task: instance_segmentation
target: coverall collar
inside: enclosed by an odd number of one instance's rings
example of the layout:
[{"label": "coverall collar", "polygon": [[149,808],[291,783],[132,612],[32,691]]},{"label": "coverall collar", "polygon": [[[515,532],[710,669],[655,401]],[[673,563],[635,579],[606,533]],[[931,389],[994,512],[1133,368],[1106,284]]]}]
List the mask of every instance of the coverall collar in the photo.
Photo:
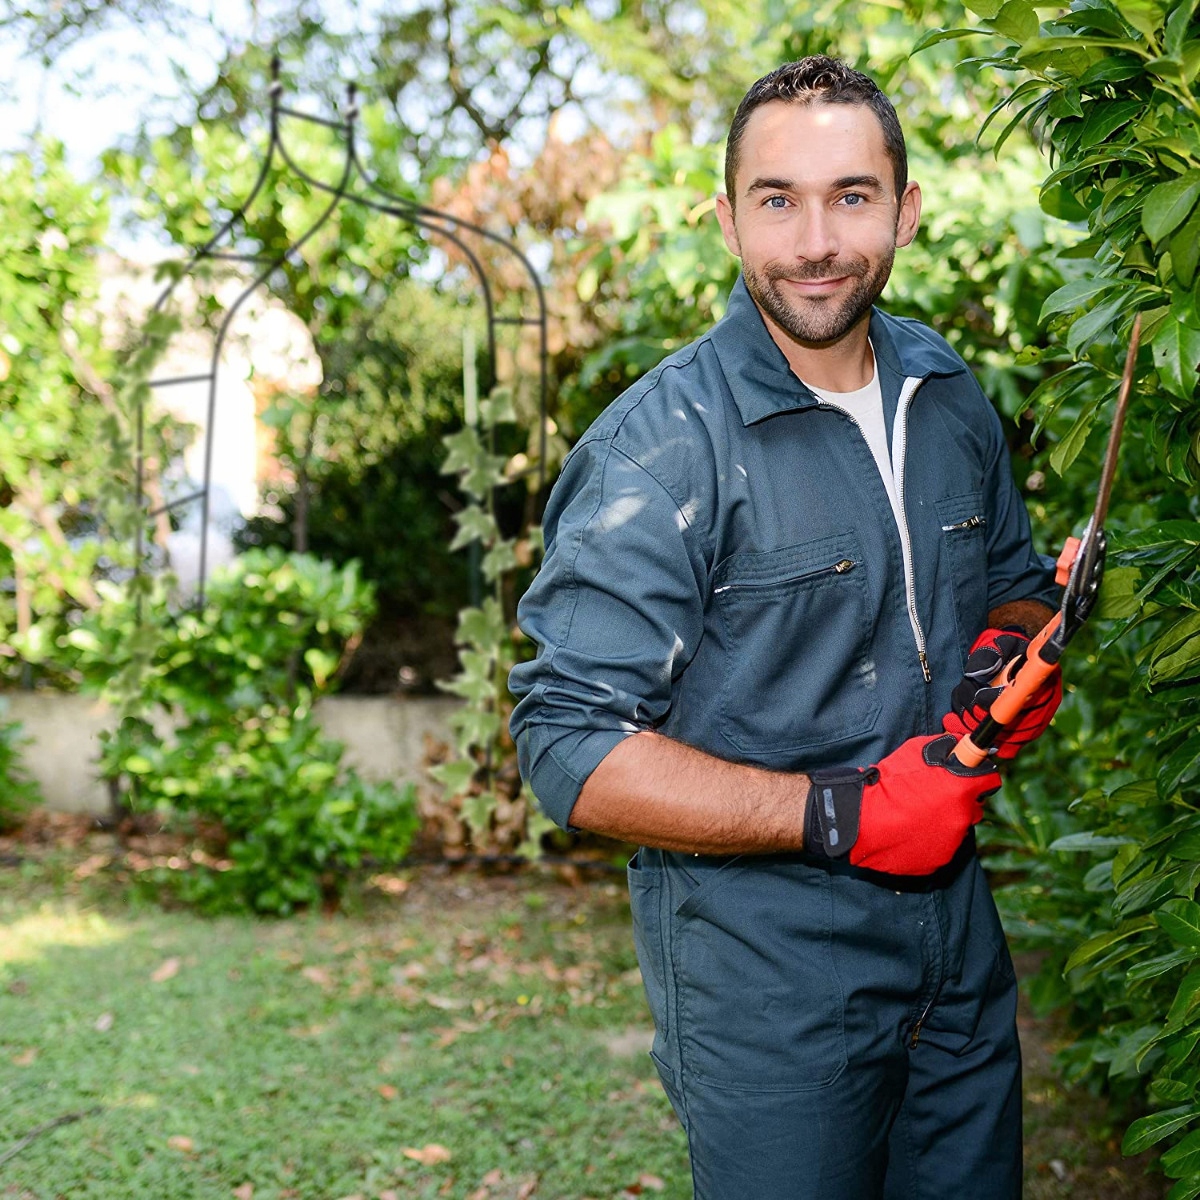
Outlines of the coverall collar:
[{"label": "coverall collar", "polygon": [[[774,342],[739,273],[724,316],[711,332],[711,341],[745,427],[778,414],[816,406],[820,402],[794,374],[780,348]],[[870,335],[885,398],[894,400],[904,379],[957,374],[965,370],[963,363],[933,334],[917,323],[905,324],[902,338],[895,335],[901,322],[874,307],[870,322]]]}]

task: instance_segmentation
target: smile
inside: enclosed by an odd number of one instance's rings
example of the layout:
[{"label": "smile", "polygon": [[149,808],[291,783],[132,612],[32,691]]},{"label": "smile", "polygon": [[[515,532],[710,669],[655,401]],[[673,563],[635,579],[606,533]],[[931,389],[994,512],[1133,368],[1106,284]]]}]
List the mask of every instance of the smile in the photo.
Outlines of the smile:
[{"label": "smile", "polygon": [[800,280],[786,279],[782,280],[797,290],[800,294],[809,296],[826,294],[835,290],[845,283],[847,276],[826,279]]}]

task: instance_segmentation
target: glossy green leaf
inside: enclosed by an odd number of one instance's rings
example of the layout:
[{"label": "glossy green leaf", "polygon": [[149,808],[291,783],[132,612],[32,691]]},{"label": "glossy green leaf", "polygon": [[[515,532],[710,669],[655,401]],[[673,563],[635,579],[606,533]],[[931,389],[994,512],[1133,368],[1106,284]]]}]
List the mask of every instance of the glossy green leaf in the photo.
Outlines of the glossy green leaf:
[{"label": "glossy green leaf", "polygon": [[1153,645],[1150,656],[1150,676],[1155,682],[1200,675],[1200,612],[1189,614],[1170,627]]},{"label": "glossy green leaf", "polygon": [[1163,6],[1156,0],[1115,0],[1115,6],[1122,17],[1130,26],[1147,37],[1156,35],[1161,28],[1165,13]]},{"label": "glossy green leaf", "polygon": [[1152,343],[1154,362],[1164,389],[1181,399],[1190,399],[1194,394],[1200,369],[1200,331],[1173,317],[1165,322],[1154,336]]},{"label": "glossy green leaf", "polygon": [[1087,436],[1095,422],[1097,414],[1097,407],[1089,404],[1080,414],[1066,435],[1054,447],[1049,456],[1050,465],[1057,474],[1063,475],[1074,461],[1086,442]]},{"label": "glossy green leaf", "polygon": [[1110,278],[1093,277],[1081,279],[1072,280],[1050,294],[1044,302],[1038,318],[1039,323],[1044,322],[1048,316],[1075,311],[1088,301],[1114,288],[1126,286],[1123,281]]},{"label": "glossy green leaf", "polygon": [[1126,837],[1100,835],[1089,831],[1062,836],[1051,843],[1048,849],[1055,852],[1096,852],[1110,850],[1120,846],[1136,844],[1133,839]]},{"label": "glossy green leaf", "polygon": [[1200,1131],[1193,1131],[1163,1155],[1162,1164],[1164,1172],[1171,1178],[1187,1176],[1200,1171]]},{"label": "glossy green leaf", "polygon": [[932,31],[923,36],[913,47],[910,53],[915,55],[932,46],[948,41],[956,40],[973,35],[986,34],[988,30],[971,28],[946,28]]},{"label": "glossy green leaf", "polygon": [[1200,1105],[1186,1105],[1149,1115],[1134,1121],[1126,1131],[1121,1148],[1123,1155],[1136,1155],[1192,1122],[1200,1113]]},{"label": "glossy green leaf", "polygon": [[1157,922],[1176,943],[1188,949],[1200,950],[1200,905],[1194,901],[1180,898],[1168,901],[1154,915]]},{"label": "glossy green leaf", "polygon": [[1168,245],[1172,261],[1172,267],[1176,277],[1184,287],[1191,287],[1196,277],[1198,263],[1200,263],[1200,208],[1192,213],[1192,216],[1170,238]]},{"label": "glossy green leaf", "polygon": [[1142,217],[1142,227],[1147,236],[1156,243],[1173,231],[1188,218],[1200,197],[1200,170],[1191,170],[1180,176],[1157,185],[1146,196]]},{"label": "glossy green leaf", "polygon": [[1167,1015],[1167,1029],[1172,1030],[1180,1028],[1191,1021],[1200,1005],[1200,967],[1189,972],[1180,983]]},{"label": "glossy green leaf", "polygon": [[1200,1172],[1196,1172],[1178,1180],[1176,1184],[1169,1190],[1164,1200],[1196,1200],[1200,1195]]},{"label": "glossy green leaf", "polygon": [[1027,0],[1007,0],[993,19],[993,25],[997,32],[1018,42],[1024,42],[1037,35],[1040,27],[1039,19],[1032,3]]},{"label": "glossy green leaf", "polygon": [[[1200,772],[1200,733],[1189,738],[1164,759],[1157,775],[1160,793],[1165,797],[1173,795],[1185,781],[1192,779]],[[1196,848],[1195,858],[1200,858],[1200,834],[1192,834],[1190,842],[1185,840],[1188,834],[1169,843],[1168,848],[1176,857],[1187,858],[1192,856],[1180,852],[1179,847]]]},{"label": "glossy green leaf", "polygon": [[1096,935],[1077,947],[1068,958],[1063,970],[1067,973],[1094,960],[1114,946],[1139,933],[1154,927],[1154,919],[1147,917],[1139,917],[1124,922],[1115,930],[1109,930]]}]

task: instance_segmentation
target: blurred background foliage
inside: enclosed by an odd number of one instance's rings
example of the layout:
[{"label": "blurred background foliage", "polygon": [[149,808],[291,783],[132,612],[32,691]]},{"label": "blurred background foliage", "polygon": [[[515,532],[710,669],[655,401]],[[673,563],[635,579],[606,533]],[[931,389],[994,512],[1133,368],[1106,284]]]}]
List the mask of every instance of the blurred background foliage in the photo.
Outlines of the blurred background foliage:
[{"label": "blurred background foliage", "polygon": [[[46,63],[114,28],[192,30],[216,48],[211,76],[195,87],[181,61],[175,97],[148,107],[142,129],[114,143],[95,176],[74,179],[60,148],[44,142],[5,156],[0,194],[0,613],[3,677],[71,685],[81,671],[69,634],[98,603],[121,552],[95,531],[128,527],[117,496],[129,484],[129,402],[100,384],[130,374],[131,332],[103,339],[96,266],[114,213],[122,229],[188,247],[209,238],[252,184],[262,146],[271,50],[281,53],[285,93],[328,115],[344,102],[344,80],[359,84],[361,156],[389,191],[512,236],[541,273],[549,312],[550,429],[547,474],[608,401],[720,315],[736,273],[712,214],[727,123],[746,86],[779,62],[813,52],[835,53],[875,76],[896,102],[926,199],[923,230],[898,263],[884,304],[933,325],[969,361],[1002,414],[1041,550],[1052,553],[1089,513],[1131,314],[1143,310],[1148,328],[1110,521],[1114,550],[1102,616],[1073,646],[1066,701],[1050,735],[1012,770],[986,850],[1011,933],[1044,956],[1034,1000],[1069,1012],[1079,1037],[1062,1055],[1071,1073],[1145,1108],[1130,1148],[1164,1137],[1177,1200],[1200,1194],[1195,1048],[1200,1038],[1196,689],[1200,670],[1196,245],[1200,245],[1199,28],[1191,0],[1082,0],[1049,14],[1024,0],[923,1],[601,0],[554,8],[528,1],[416,3],[400,13],[319,3],[255,6],[250,33],[227,34],[184,4],[87,0],[47,10],[0,0],[0,28]],[[451,688],[469,701],[454,760],[439,767],[448,819],[475,848],[528,848],[542,835],[535,808],[519,791],[506,732],[505,665],[531,649],[512,631],[513,606],[536,560],[538,438],[532,344],[514,339],[493,364],[506,392],[493,408],[486,447],[462,442],[462,326],[483,321],[462,255],[396,220],[344,208],[270,284],[273,294],[308,327],[321,367],[315,394],[276,395],[266,414],[284,470],[265,510],[238,535],[241,546],[310,552],[371,582],[378,612],[338,679],[366,690],[431,686],[460,664]],[[303,235],[326,200],[293,172],[279,172],[251,213],[241,246],[275,252]],[[476,539],[494,564],[484,601],[469,605],[462,514],[494,495]],[[514,258],[485,245],[480,252],[504,311],[528,310],[528,283]],[[303,168],[332,183],[339,152],[309,129],[295,147]],[[152,434],[157,462],[166,464],[186,433],[163,421]],[[221,281],[215,278],[195,317],[213,320]],[[471,462],[496,488],[470,491]]]}]

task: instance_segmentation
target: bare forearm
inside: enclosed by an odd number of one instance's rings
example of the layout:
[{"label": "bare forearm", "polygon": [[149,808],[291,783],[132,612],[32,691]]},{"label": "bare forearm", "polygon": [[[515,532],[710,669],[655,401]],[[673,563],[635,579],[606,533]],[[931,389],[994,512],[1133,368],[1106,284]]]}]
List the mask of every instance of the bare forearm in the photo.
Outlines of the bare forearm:
[{"label": "bare forearm", "polygon": [[624,739],[606,756],[585,783],[570,816],[573,825],[633,843],[679,851],[710,854],[745,854],[795,851],[802,848],[804,814],[810,779],[805,775],[774,772],[747,765],[730,763],[655,733],[643,732]]},{"label": "bare forearm", "polygon": [[1018,626],[1031,638],[1044,627],[1053,615],[1054,610],[1039,601],[1029,600],[1018,600],[1001,605],[991,611],[988,616],[989,628],[1002,629],[1007,626]]}]

